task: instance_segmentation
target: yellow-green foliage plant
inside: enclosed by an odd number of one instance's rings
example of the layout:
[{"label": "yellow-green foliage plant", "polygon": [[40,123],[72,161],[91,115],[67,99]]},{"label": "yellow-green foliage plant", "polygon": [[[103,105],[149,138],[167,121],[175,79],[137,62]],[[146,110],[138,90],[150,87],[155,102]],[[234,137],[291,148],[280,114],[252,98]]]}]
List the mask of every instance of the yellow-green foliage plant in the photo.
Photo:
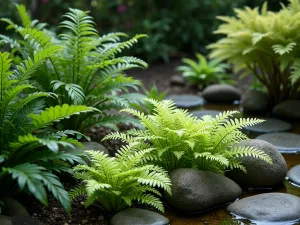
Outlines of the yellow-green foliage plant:
[{"label": "yellow-green foliage plant", "polygon": [[242,133],[240,129],[246,126],[250,126],[262,122],[262,120],[245,118],[230,118],[238,112],[234,111],[229,111],[221,113],[214,118],[210,116],[203,116],[200,120],[193,116],[186,110],[176,108],[175,103],[167,99],[161,102],[151,99],[146,100],[154,105],[154,113],[150,115],[146,115],[139,111],[132,109],[121,110],[139,118],[144,129],[140,130],[129,130],[127,134],[115,132],[108,135],[103,139],[120,139],[129,145],[135,144],[136,149],[152,148],[156,149],[148,154],[148,158],[156,165],[160,166],[170,172],[178,168],[193,168],[221,173],[229,169],[238,168],[246,172],[245,167],[239,162],[239,157],[250,156],[272,163],[270,157],[263,152],[252,147],[238,147],[234,145],[241,141],[247,139],[247,136]]},{"label": "yellow-green foliage plant", "polygon": [[226,36],[207,47],[212,50],[210,56],[213,58],[218,58],[222,60],[229,60],[234,66],[236,71],[242,72],[242,75],[254,74],[260,82],[266,86],[271,100],[275,104],[288,99],[294,99],[299,91],[300,83],[300,64],[297,58],[300,54],[300,0],[289,0],[289,6],[282,5],[282,9],[277,12],[268,11],[267,3],[264,3],[260,10],[257,8],[251,9],[247,7],[244,9],[235,9],[236,17],[221,16],[217,18],[224,22],[214,33]]},{"label": "yellow-green foliage plant", "polygon": [[91,166],[79,165],[74,168],[75,173],[74,177],[82,182],[79,186],[70,191],[71,200],[82,195],[86,195],[85,207],[87,207],[92,204],[97,205],[108,212],[114,213],[120,211],[125,208],[129,208],[132,204],[137,203],[145,204],[155,208],[163,213],[164,208],[160,199],[161,195],[159,191],[155,188],[160,188],[171,194],[171,182],[166,171],[159,167],[154,165],[145,165],[146,155],[154,149],[148,148],[137,152],[135,149],[136,142],[129,145],[121,147],[115,157],[109,157],[108,155],[101,152],[91,151],[87,151],[91,159]]}]

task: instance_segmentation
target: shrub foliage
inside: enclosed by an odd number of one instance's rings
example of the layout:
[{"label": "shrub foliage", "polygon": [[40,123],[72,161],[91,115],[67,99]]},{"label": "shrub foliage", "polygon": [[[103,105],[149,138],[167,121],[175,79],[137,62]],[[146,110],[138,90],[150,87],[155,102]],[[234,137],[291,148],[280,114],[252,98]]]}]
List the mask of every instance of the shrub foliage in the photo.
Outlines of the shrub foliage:
[{"label": "shrub foliage", "polygon": [[221,16],[217,18],[224,22],[214,33],[226,36],[208,47],[212,50],[211,57],[216,57],[225,60],[229,60],[234,66],[236,71],[242,71],[242,75],[253,74],[263,84],[265,85],[274,104],[284,100],[296,98],[297,93],[300,87],[300,66],[298,58],[300,51],[300,36],[299,32],[300,24],[300,0],[290,0],[288,6],[282,5],[282,9],[278,12],[274,12],[268,11],[266,2],[262,7],[260,11],[258,8],[251,9],[247,7],[244,9],[235,9],[236,17]]}]

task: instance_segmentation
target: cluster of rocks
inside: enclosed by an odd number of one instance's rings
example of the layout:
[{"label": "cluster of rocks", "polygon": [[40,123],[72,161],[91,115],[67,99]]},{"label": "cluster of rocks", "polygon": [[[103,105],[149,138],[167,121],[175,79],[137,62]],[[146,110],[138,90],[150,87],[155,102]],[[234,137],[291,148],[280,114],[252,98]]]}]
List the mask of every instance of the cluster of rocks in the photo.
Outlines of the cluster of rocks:
[{"label": "cluster of rocks", "polygon": [[[243,95],[241,100],[241,104],[244,112],[251,113],[261,114],[265,114],[271,106],[270,101],[266,93],[255,90],[247,90]],[[289,100],[276,105],[272,110],[272,116],[277,118],[284,119],[295,120],[300,119],[300,100]]]},{"label": "cluster of rocks", "polygon": [[[271,189],[282,183],[287,175],[292,182],[300,184],[300,165],[293,168],[287,174],[287,166],[283,157],[274,145],[262,140],[255,139],[242,141],[238,146],[250,146],[260,150],[267,154],[272,160],[272,165],[266,162],[252,157],[243,157],[239,159],[247,170],[247,174],[235,169],[226,173],[225,176],[211,172],[187,168],[177,169],[170,173],[170,177],[172,184],[172,195],[165,193],[164,198],[167,205],[180,212],[189,214],[202,213],[224,205],[228,205],[227,210],[240,218],[246,218],[255,221],[282,222],[300,220],[300,198],[289,194],[281,193],[266,193],[244,198],[237,200],[242,194],[242,187],[248,189],[262,188]],[[136,224],[141,224],[148,225],[155,224],[164,225],[169,224],[169,220],[162,216],[153,212],[140,209],[127,209],[115,215],[111,220],[111,224],[120,224],[121,220],[123,225]]]}]

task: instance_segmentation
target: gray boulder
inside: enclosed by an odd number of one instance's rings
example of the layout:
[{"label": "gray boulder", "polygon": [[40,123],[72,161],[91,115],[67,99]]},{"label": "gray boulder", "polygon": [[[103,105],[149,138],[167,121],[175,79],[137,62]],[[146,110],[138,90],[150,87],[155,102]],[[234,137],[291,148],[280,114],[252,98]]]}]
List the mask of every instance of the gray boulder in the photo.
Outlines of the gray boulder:
[{"label": "gray boulder", "polygon": [[15,216],[11,218],[12,225],[43,225],[45,224],[36,219],[29,216],[25,216],[27,215],[23,216]]},{"label": "gray boulder", "polygon": [[70,152],[74,152],[88,150],[93,150],[101,152],[105,152],[103,153],[108,154],[108,152],[107,148],[103,145],[99,143],[95,142],[91,142],[93,141],[89,142],[81,142],[82,146],[83,144],[83,150],[81,147],[77,146],[74,145],[74,149],[72,149],[68,147],[66,150]]},{"label": "gray boulder", "polygon": [[300,165],[298,165],[293,167],[288,171],[287,175],[288,179],[292,182],[297,185],[300,185]]},{"label": "gray boulder", "polygon": [[247,90],[243,95],[241,100],[241,104],[244,112],[255,113],[259,113],[266,112],[267,108],[268,110],[269,101],[268,97],[265,93],[255,90]]},{"label": "gray boulder", "polygon": [[170,221],[165,217],[159,214],[158,213],[143,209],[135,208],[130,208],[120,212],[113,216],[110,222],[111,225],[166,225],[170,224]]},{"label": "gray boulder", "polygon": [[273,163],[269,164],[265,161],[252,157],[248,157],[250,156],[239,158],[239,159],[246,168],[247,169],[247,173],[242,172],[241,170],[235,169],[226,173],[226,175],[232,179],[237,183],[252,187],[270,187],[275,185],[283,181],[287,173],[287,165],[283,157],[280,152],[276,148],[276,147],[269,143],[261,140],[245,140],[236,145],[238,146],[250,146],[255,148],[264,152],[271,157]]},{"label": "gray boulder", "polygon": [[281,222],[294,221],[300,219],[300,198],[289,194],[281,193],[268,193],[264,194],[261,194],[250,197],[245,198],[235,202],[228,206],[228,210],[236,215],[250,220],[264,222]]},{"label": "gray boulder", "polygon": [[2,200],[4,207],[2,207],[2,211],[1,214],[7,216],[11,217],[16,216],[29,216],[29,214],[25,208],[16,200],[11,198],[3,198]]},{"label": "gray boulder", "polygon": [[166,193],[165,196],[167,203],[175,208],[187,213],[192,213],[199,212],[213,208],[233,201],[241,195],[242,191],[240,187],[233,181],[226,177],[212,172],[198,170],[192,169],[187,169],[183,168],[181,169],[176,169],[170,174],[170,178],[172,183],[172,194],[171,196]]},{"label": "gray boulder", "polygon": [[10,217],[6,216],[0,215],[0,224],[3,225],[13,225],[13,224]]},{"label": "gray boulder", "polygon": [[300,100],[290,100],[279,104],[274,107],[273,112],[272,111],[273,116],[280,118],[293,119],[300,119]]},{"label": "gray boulder", "polygon": [[109,154],[107,148],[103,145],[99,143],[95,142],[91,142],[93,141],[89,142],[82,142],[83,146],[84,146],[84,150],[93,150],[105,153],[105,154]]},{"label": "gray boulder", "polygon": [[176,104],[177,107],[187,109],[201,106],[205,104],[205,100],[203,98],[196,95],[170,95],[165,98],[171,100]]},{"label": "gray boulder", "polygon": [[241,97],[239,90],[235,87],[231,85],[225,84],[213,84],[215,85],[210,85],[204,89],[202,95],[207,101],[212,102],[227,103],[231,103],[242,98]]}]

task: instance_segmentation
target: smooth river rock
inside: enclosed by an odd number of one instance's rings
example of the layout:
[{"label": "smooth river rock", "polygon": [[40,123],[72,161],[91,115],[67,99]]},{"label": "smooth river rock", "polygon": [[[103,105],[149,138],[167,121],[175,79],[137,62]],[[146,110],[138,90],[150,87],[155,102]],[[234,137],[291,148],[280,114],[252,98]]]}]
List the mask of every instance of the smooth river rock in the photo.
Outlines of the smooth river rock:
[{"label": "smooth river rock", "polygon": [[298,165],[293,167],[288,171],[287,175],[288,179],[295,184],[300,186],[300,165]]},{"label": "smooth river rock", "polygon": [[184,77],[180,75],[173,75],[170,79],[170,84],[173,85],[177,85],[184,86],[186,82],[184,79]]},{"label": "smooth river rock", "polygon": [[262,151],[269,155],[274,163],[270,164],[264,161],[250,156],[239,158],[241,164],[246,167],[247,173],[245,173],[241,170],[235,169],[226,173],[226,175],[238,183],[250,187],[270,187],[275,185],[283,181],[287,173],[287,165],[284,158],[281,154],[276,148],[276,147],[269,143],[261,140],[248,140],[244,140],[235,146],[250,146]]},{"label": "smooth river rock", "polygon": [[170,224],[170,221],[165,217],[155,212],[143,209],[135,208],[130,208],[122,211],[113,216],[110,222],[110,225],[166,225]]},{"label": "smooth river rock", "polygon": [[279,222],[294,221],[300,218],[300,198],[289,194],[281,193],[267,193],[265,194],[261,194],[250,197],[245,198],[237,201],[228,206],[227,210],[238,216],[249,219],[253,221],[270,222]]},{"label": "smooth river rock", "polygon": [[257,124],[253,126],[249,126],[244,128],[245,131],[255,134],[276,133],[274,132],[283,132],[291,130],[292,128],[291,124],[288,123],[284,121],[276,119],[267,118],[264,122]]},{"label": "smooth river rock", "polygon": [[16,216],[29,216],[29,214],[23,205],[16,200],[11,198],[4,198],[0,200],[2,201],[4,206],[1,210],[2,210],[1,214],[7,216],[11,217]]},{"label": "smooth river rock", "polygon": [[267,94],[264,93],[256,90],[247,90],[242,96],[241,103],[244,112],[255,113],[265,113],[268,108],[269,102],[269,100]]},{"label": "smooth river rock", "polygon": [[191,111],[191,114],[198,118],[198,119],[205,115],[209,115],[213,117],[214,119],[220,112],[221,114],[221,111],[215,110],[198,110],[196,111]]},{"label": "smooth river rock", "polygon": [[272,113],[275,117],[289,119],[300,119],[300,100],[288,100],[290,101],[286,101],[275,106]]},{"label": "smooth river rock", "polygon": [[203,98],[196,95],[170,95],[165,98],[171,100],[176,104],[177,107],[187,109],[201,106],[205,104],[205,100]]},{"label": "smooth river rock", "polygon": [[210,209],[215,207],[220,206],[233,201],[241,195],[242,191],[240,187],[233,181],[226,177],[222,175],[211,172],[193,169],[185,168],[177,169],[170,173],[170,177],[172,184],[172,197],[166,193],[165,196],[167,203],[171,206],[177,209],[186,213],[192,213],[199,212]]},{"label": "smooth river rock", "polygon": [[258,139],[263,140],[268,142],[274,145],[280,152],[285,153],[295,153],[300,152],[300,135],[298,134],[286,132],[277,132],[279,133],[274,133],[264,134],[257,137],[255,138]]},{"label": "smooth river rock", "polygon": [[204,89],[202,95],[208,102],[225,103],[232,103],[237,100],[241,100],[241,96],[239,90],[235,87],[231,85],[225,84],[212,84],[214,85],[210,85]]}]

